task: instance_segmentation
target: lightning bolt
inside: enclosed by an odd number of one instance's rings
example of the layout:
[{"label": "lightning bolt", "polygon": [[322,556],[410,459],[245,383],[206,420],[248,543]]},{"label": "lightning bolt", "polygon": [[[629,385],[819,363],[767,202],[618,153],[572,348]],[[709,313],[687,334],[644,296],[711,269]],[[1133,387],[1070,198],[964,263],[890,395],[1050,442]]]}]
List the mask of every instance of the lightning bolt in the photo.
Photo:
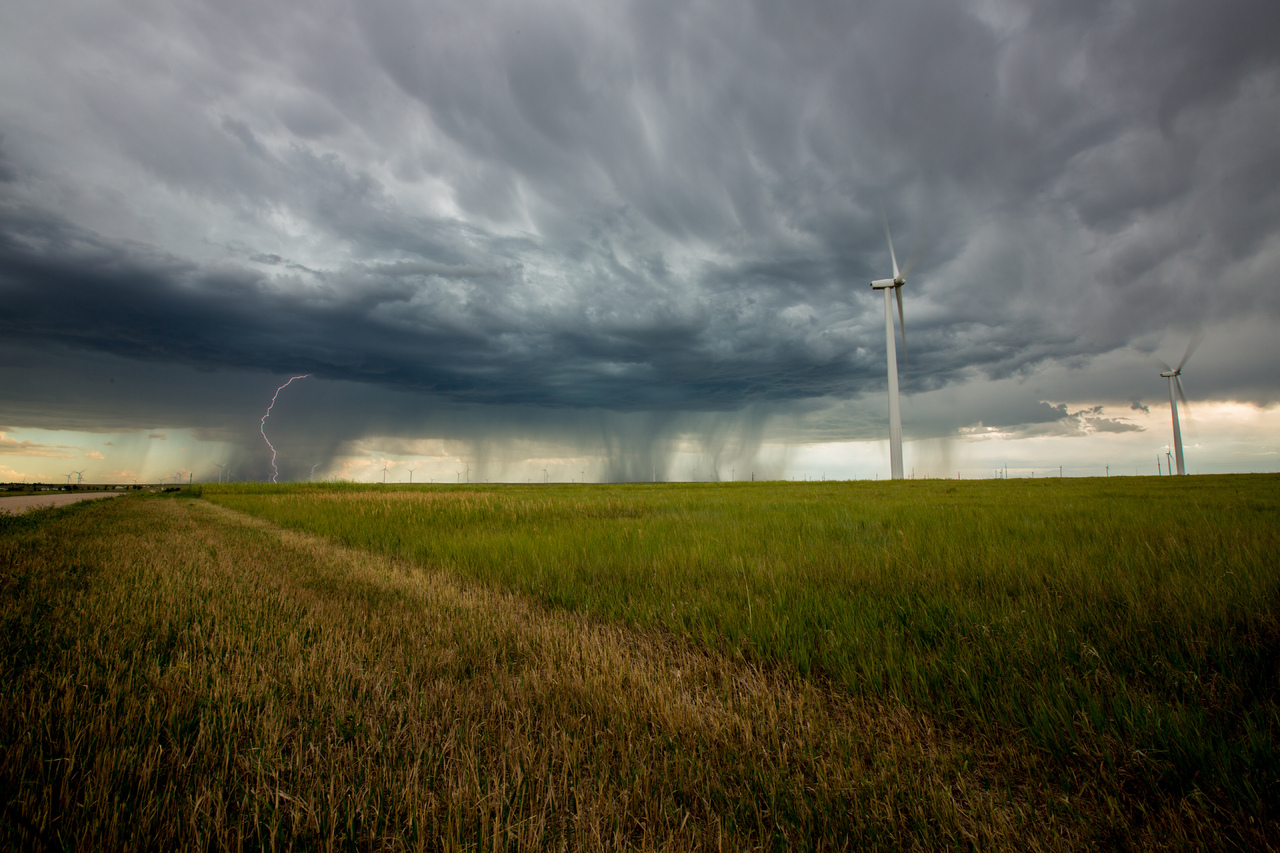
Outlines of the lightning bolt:
[{"label": "lightning bolt", "polygon": [[271,464],[273,472],[270,481],[274,484],[278,475],[278,471],[276,467],[276,450],[267,437],[265,433],[265,421],[270,416],[271,410],[275,403],[279,392],[296,380],[309,377],[312,374],[303,374],[305,375],[294,376],[282,385],[277,388],[267,409],[260,423],[260,431],[272,453]]}]

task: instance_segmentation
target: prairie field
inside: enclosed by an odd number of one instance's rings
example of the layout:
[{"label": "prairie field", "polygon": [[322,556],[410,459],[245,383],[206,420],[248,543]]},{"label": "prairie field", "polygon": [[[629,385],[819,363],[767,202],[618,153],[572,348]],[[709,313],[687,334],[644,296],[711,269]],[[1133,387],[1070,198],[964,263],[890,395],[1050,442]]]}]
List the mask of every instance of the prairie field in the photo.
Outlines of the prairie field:
[{"label": "prairie field", "polygon": [[911,849],[1256,849],[1280,847],[1280,476],[1030,480],[509,486],[229,485],[0,517],[0,772],[3,842],[52,849]]}]

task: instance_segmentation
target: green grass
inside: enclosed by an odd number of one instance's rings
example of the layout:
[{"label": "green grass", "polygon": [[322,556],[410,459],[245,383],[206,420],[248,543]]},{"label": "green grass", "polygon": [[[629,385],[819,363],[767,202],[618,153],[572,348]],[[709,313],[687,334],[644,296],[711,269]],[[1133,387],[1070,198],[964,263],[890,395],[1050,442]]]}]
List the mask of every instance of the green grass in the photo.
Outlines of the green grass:
[{"label": "green grass", "polygon": [[1086,849],[1259,849],[1280,847],[1277,758],[1279,478],[1262,476],[1103,480],[537,487],[215,486],[0,516],[0,847],[63,849]]},{"label": "green grass", "polygon": [[545,605],[647,629],[662,629],[706,647],[817,678],[855,696],[899,701],[966,731],[1023,742],[1065,773],[1091,767],[1112,788],[1138,800],[1200,793],[1272,817],[1280,792],[1280,714],[1280,477],[1260,476],[952,482],[509,487],[236,486],[204,489],[206,499],[280,524],[524,594]]},{"label": "green grass", "polygon": [[621,629],[366,552],[345,549],[198,501],[136,496],[0,521],[0,848],[104,850],[206,849],[563,850],[1087,848],[1112,837],[1179,841],[1266,837],[1261,827],[1210,821],[1196,803],[1170,801],[1141,821],[1109,809],[1095,786],[1083,785],[1066,801],[1034,772],[1036,757],[969,744],[895,703],[865,703],[800,678],[762,670],[657,633]]}]

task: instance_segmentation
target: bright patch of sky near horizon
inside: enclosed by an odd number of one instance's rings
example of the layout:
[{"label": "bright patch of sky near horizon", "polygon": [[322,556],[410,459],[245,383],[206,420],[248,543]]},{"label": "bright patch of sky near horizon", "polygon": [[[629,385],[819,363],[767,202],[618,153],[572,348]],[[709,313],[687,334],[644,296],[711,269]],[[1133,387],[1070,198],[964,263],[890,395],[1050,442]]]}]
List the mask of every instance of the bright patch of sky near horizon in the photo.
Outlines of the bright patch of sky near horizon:
[{"label": "bright patch of sky near horizon", "polygon": [[420,461],[440,479],[467,465],[492,477],[625,479],[762,469],[771,477],[870,476],[885,472],[884,313],[867,281],[889,273],[880,215],[891,221],[900,258],[917,257],[904,295],[910,360],[902,362],[908,467],[981,472],[1013,458],[1028,470],[1151,456],[1168,442],[1168,396],[1153,355],[1176,364],[1196,326],[1205,334],[1184,375],[1198,431],[1185,437],[1190,470],[1272,470],[1280,389],[1280,146],[1280,6],[1253,1],[1140,0],[1128,4],[878,1],[857,4],[700,2],[230,2],[104,4],[54,0],[7,9],[0,32],[0,416],[0,452],[0,478],[64,478],[66,468],[216,479],[215,461],[258,481],[271,472],[258,424],[273,389],[294,373],[315,376],[288,389],[268,424],[287,480],[328,473],[371,481],[383,466]]},{"label": "bright patch of sky near horizon", "polygon": [[[919,477],[985,478],[1007,470],[1009,476],[1063,476],[1150,475],[1166,469],[1171,437],[1170,408],[1154,405],[1149,412],[1130,413],[1124,421],[1139,428],[1112,436],[1089,431],[1087,440],[1067,431],[1027,437],[981,430],[956,438],[942,437],[905,443],[906,469]],[[195,482],[218,482],[217,462],[229,458],[230,445],[200,440],[187,431],[164,433],[96,433],[73,431],[22,430],[0,436],[0,481],[62,483],[68,473],[83,469],[85,483],[161,482],[191,475]],[[372,437],[351,441],[329,460],[294,466],[300,480],[343,480],[381,483],[537,482],[558,482],[608,482],[609,459],[590,453],[572,455],[571,448],[536,456],[547,449],[526,444],[500,461],[478,461],[467,442],[435,438],[404,440]],[[780,443],[763,440],[747,455],[717,460],[692,441],[677,439],[648,478],[635,474],[633,480],[696,481],[765,479],[818,480],[872,479],[885,476],[889,450],[885,441]],[[1280,406],[1262,407],[1236,403],[1210,403],[1196,406],[1192,418],[1182,417],[1188,473],[1280,472]],[[221,476],[237,480],[246,479],[226,462]]]}]

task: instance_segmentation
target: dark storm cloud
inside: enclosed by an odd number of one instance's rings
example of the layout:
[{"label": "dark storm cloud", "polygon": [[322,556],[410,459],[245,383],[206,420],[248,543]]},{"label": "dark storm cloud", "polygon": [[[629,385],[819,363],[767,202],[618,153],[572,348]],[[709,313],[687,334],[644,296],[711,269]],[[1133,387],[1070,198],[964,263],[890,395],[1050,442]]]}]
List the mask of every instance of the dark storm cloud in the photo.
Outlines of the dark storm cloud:
[{"label": "dark storm cloud", "polygon": [[[26,39],[8,33],[0,121],[0,328],[6,337],[140,360],[320,377],[404,389],[463,404],[657,412],[726,411],[807,399],[848,398],[884,387],[882,306],[866,281],[889,273],[879,216],[886,211],[902,257],[916,255],[906,294],[909,390],[923,391],[1024,374],[1045,362],[1074,366],[1127,346],[1147,353],[1196,324],[1280,315],[1280,152],[1280,10],[1266,2],[968,3],[414,3],[377,0],[365,3],[201,5],[85,11],[72,1],[26,12]],[[986,425],[1057,423],[1106,432],[1127,429],[1122,420],[1056,411],[1045,392],[1006,414],[995,400]],[[1239,371],[1255,398],[1276,398],[1245,354]],[[1245,382],[1227,378],[1212,393],[1227,397]]]},{"label": "dark storm cloud", "polygon": [[848,383],[849,369],[831,363],[849,356],[849,342],[840,340],[824,351],[812,311],[787,326],[799,335],[770,333],[733,315],[759,309],[723,304],[680,316],[657,300],[623,313],[602,301],[577,305],[569,316],[546,312],[517,267],[487,268],[408,262],[348,266],[281,291],[255,272],[242,267],[202,267],[142,246],[108,241],[53,218],[7,208],[0,213],[0,284],[8,310],[0,318],[0,332],[11,340],[33,339],[135,358],[278,372],[303,371],[327,378],[370,382],[429,392],[443,398],[476,402],[639,409],[735,407],[752,398],[765,400],[822,394]]},{"label": "dark storm cloud", "polygon": [[[470,462],[478,479],[528,475],[527,457],[565,456],[579,460],[571,469],[562,463],[556,476],[577,476],[582,464],[590,465],[593,477],[606,480],[645,480],[671,477],[676,451],[699,458],[703,479],[714,479],[717,463],[742,469],[751,462],[762,476],[781,473],[755,458],[771,409],[754,405],[732,413],[658,411],[644,414],[538,406],[459,404],[421,393],[396,391],[368,383],[332,381],[312,377],[294,382],[277,396],[265,429],[278,451],[278,470],[285,479],[306,478],[317,463],[327,470],[335,458],[384,458],[380,455],[423,456],[421,436],[431,436],[433,449],[447,441],[451,453]],[[270,452],[259,430],[263,414],[287,376],[265,376],[85,353],[58,345],[29,346],[0,341],[0,386],[6,389],[5,407],[17,426],[0,432],[29,427],[109,433],[147,425],[138,435],[146,439],[176,441],[174,430],[188,429],[201,446],[182,462],[200,476],[217,477],[216,463],[228,464],[238,478],[261,479],[270,476]]]}]

